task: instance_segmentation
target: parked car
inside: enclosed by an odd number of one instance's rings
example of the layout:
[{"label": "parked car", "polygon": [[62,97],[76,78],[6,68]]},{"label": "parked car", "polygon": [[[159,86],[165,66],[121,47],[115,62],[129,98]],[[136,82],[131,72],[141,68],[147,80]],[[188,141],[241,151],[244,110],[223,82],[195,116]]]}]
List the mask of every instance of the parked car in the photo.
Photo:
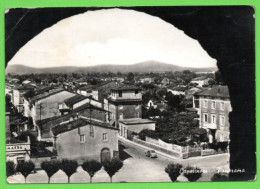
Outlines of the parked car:
[{"label": "parked car", "polygon": [[145,152],[145,155],[148,157],[153,158],[157,158],[157,153],[153,150],[147,150],[149,151]]}]

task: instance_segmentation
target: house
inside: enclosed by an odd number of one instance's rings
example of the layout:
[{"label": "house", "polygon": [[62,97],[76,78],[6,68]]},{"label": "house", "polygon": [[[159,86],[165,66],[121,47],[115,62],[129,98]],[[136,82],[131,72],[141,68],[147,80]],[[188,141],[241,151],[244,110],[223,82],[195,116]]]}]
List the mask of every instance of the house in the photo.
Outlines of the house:
[{"label": "house", "polygon": [[112,77],[111,79],[112,81],[116,81],[121,82],[121,83],[125,81],[125,78],[121,77]]},{"label": "house", "polygon": [[80,95],[76,95],[66,99],[65,99],[63,103],[59,104],[59,109],[61,113],[61,114],[70,112],[71,111],[87,103],[89,103],[93,105],[94,106],[101,108],[103,107],[103,104],[101,102],[97,101],[94,99],[87,96]]},{"label": "house", "polygon": [[105,82],[97,86],[98,94],[98,99],[96,99],[100,102],[104,103],[104,99],[109,95],[111,94],[112,87],[113,88],[115,88],[124,85],[120,82],[116,81],[107,81],[109,82]]},{"label": "house", "polygon": [[170,84],[170,79],[166,77],[162,79],[161,84],[164,85]]},{"label": "house", "polygon": [[18,140],[13,137],[11,137],[10,118],[10,116],[9,112],[6,112],[6,152],[6,161],[12,161],[16,164],[18,164],[20,162],[26,161],[30,159],[31,150],[30,145],[30,139],[31,138],[27,137],[27,142]]},{"label": "house", "polygon": [[91,96],[95,99],[98,100],[98,91],[96,87],[97,86],[91,85],[84,85],[86,84],[82,85],[82,87],[78,87],[74,89],[76,92],[78,94],[89,97]]},{"label": "house", "polygon": [[140,81],[142,83],[153,83],[154,82],[154,78],[148,77],[146,78],[141,78]]},{"label": "house", "polygon": [[88,85],[88,83],[86,79],[80,78],[82,79],[79,79],[75,82],[79,85]]},{"label": "house", "polygon": [[139,87],[127,85],[122,86],[111,89],[112,92],[109,97],[107,97],[104,101],[104,109],[110,112],[112,112],[108,121],[111,121],[111,124],[118,128],[119,124],[119,119],[123,119],[140,118],[142,117],[142,110],[141,106],[142,102],[142,97],[141,90]]},{"label": "house", "polygon": [[188,89],[185,91],[185,98],[188,99],[192,99],[194,94],[199,92],[203,90],[201,87],[192,87]]},{"label": "house", "polygon": [[88,119],[80,117],[76,117],[75,119],[72,119],[67,122],[58,125],[52,128],[52,131],[54,135],[54,150],[57,151],[58,159],[62,159],[65,158],[75,160],[80,164],[87,160],[92,160],[103,161],[110,158],[114,157],[118,157],[118,130],[107,123]]},{"label": "house", "polygon": [[229,114],[232,110],[230,102],[229,91],[227,86],[215,86],[213,87],[205,90],[194,94],[193,99],[193,108],[196,109],[199,116],[199,124],[200,128],[205,128],[208,132],[208,134],[211,144],[214,140],[219,141],[229,141]]},{"label": "house", "polygon": [[104,122],[106,122],[108,116],[108,112],[102,108],[98,107],[89,103],[93,102],[87,103],[71,110],[71,111],[66,114],[64,114],[44,119],[36,121],[37,126],[41,129],[41,133],[39,135],[39,139],[41,140],[53,142],[53,134],[51,130],[55,125],[60,124],[67,121],[72,117],[80,116],[82,117],[91,118],[92,120],[96,120]]},{"label": "house", "polygon": [[209,78],[205,77],[206,76],[202,76],[200,77],[194,78],[194,79],[190,81],[190,83],[194,83],[201,87],[205,86],[203,85],[208,85]]},{"label": "house", "polygon": [[29,99],[30,113],[30,117],[32,117],[34,124],[35,124],[37,120],[45,119],[48,118],[59,115],[61,114],[59,108],[59,104],[63,103],[65,99],[67,99],[76,95],[76,94],[73,93],[65,90],[61,88],[56,88],[58,89],[51,89],[42,93],[39,93],[35,96]]},{"label": "house", "polygon": [[167,88],[167,92],[170,92],[174,95],[185,95],[185,91],[188,89],[185,87],[178,86],[176,87],[175,87],[171,89]]}]

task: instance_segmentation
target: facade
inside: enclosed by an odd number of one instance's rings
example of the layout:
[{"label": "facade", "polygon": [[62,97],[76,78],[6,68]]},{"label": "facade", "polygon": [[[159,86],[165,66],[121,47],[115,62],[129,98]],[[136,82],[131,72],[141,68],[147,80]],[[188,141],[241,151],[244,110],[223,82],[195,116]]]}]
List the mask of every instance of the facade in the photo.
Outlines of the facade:
[{"label": "facade", "polygon": [[55,136],[54,149],[57,151],[58,159],[62,159],[65,158],[77,160],[80,165],[85,161],[94,159],[102,162],[106,159],[109,159],[113,157],[118,156],[118,130],[112,127],[107,123],[92,120],[80,117],[79,117],[71,121],[55,126],[52,130]]},{"label": "facade", "polygon": [[125,138],[130,138],[132,133],[138,133],[144,129],[155,130],[155,123],[157,122],[148,119],[135,118],[131,119],[119,120],[119,135]]},{"label": "facade", "polygon": [[206,78],[202,76],[200,77],[195,78],[189,83],[194,83],[201,87],[205,85],[208,85],[209,78]]},{"label": "facade", "polygon": [[79,88],[76,90],[77,94],[78,94],[89,97],[91,96],[95,99],[98,100],[98,91],[95,86],[91,85],[86,85],[88,86],[84,86],[80,88]]},{"label": "facade", "polygon": [[142,110],[141,106],[142,100],[142,95],[140,91],[140,88],[133,86],[123,86],[115,88],[111,90],[112,92],[110,96],[106,99],[104,101],[104,109],[112,113],[109,115],[108,122],[109,122],[117,128],[119,127],[119,120],[135,118],[141,118],[142,116]]},{"label": "facade", "polygon": [[194,94],[193,99],[193,106],[197,111],[199,115],[199,122],[200,128],[204,128],[208,131],[209,141],[211,144],[214,140],[222,142],[223,141],[229,141],[229,114],[232,110],[230,102],[229,93],[227,86],[213,86],[215,87]]},{"label": "facade", "polygon": [[167,89],[167,92],[170,92],[174,95],[185,95],[185,91],[188,89],[185,87],[177,87],[179,86],[176,87],[172,89]]},{"label": "facade", "polygon": [[170,84],[170,79],[166,77],[164,78],[163,79],[161,82],[162,85],[165,85]]},{"label": "facade", "polygon": [[141,78],[140,81],[142,83],[153,83],[154,82],[154,78],[148,77],[146,78]]},{"label": "facade", "polygon": [[34,124],[35,124],[37,120],[45,119],[48,118],[56,116],[61,114],[59,110],[59,104],[63,103],[64,101],[65,100],[74,96],[75,96],[75,94],[71,92],[63,90],[64,89],[54,89],[47,92],[45,92],[42,94],[37,95],[30,99],[30,107],[31,105],[30,112],[30,117],[32,117]]}]

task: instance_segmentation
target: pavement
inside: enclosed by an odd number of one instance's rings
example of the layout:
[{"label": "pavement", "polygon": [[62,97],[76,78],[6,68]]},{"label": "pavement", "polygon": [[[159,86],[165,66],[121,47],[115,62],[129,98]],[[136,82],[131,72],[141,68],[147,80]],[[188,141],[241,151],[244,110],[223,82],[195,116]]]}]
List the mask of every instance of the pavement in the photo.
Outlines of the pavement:
[{"label": "pavement", "polygon": [[[158,158],[152,158],[146,157],[144,153],[148,150],[147,148],[136,144],[131,141],[124,139],[124,140],[120,138],[120,148],[119,155],[122,160],[124,164],[122,168],[117,172],[113,178],[113,182],[171,182],[171,181],[168,175],[164,170],[166,166],[170,163],[179,163],[185,166],[190,165],[199,167],[204,170],[202,177],[197,181],[210,181],[213,174],[217,172],[217,169],[228,169],[229,165],[228,161],[229,159],[229,154],[224,154],[213,156],[198,157],[186,159],[176,159],[164,154],[158,153]],[[37,172],[29,175],[27,179],[27,183],[47,183],[48,179],[46,173],[42,170],[38,170]],[[76,173],[71,176],[71,183],[89,183],[89,176],[80,166]],[[102,169],[96,173],[96,174],[93,178],[93,183],[97,183],[110,182],[108,174]],[[63,171],[59,170],[51,179],[50,183],[67,183],[67,177]],[[17,174],[8,178],[7,181],[9,183],[24,183],[24,179],[21,174]],[[178,179],[183,181],[187,181],[182,175]]]}]

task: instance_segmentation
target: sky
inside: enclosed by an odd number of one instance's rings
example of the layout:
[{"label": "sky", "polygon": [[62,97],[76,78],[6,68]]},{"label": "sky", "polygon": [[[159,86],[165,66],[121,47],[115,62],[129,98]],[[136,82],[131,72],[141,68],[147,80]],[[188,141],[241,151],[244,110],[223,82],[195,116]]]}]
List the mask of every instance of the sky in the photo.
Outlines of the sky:
[{"label": "sky", "polygon": [[204,49],[200,45],[198,41],[191,38],[175,27],[159,18],[144,13],[131,10],[113,9],[90,11],[67,18],[44,30],[23,46],[10,61],[7,65],[21,64],[27,66],[41,68],[49,67],[72,66],[77,66],[81,67],[108,64],[114,64],[121,65],[138,63],[150,60],[187,67],[216,67],[216,60],[210,57]]}]

